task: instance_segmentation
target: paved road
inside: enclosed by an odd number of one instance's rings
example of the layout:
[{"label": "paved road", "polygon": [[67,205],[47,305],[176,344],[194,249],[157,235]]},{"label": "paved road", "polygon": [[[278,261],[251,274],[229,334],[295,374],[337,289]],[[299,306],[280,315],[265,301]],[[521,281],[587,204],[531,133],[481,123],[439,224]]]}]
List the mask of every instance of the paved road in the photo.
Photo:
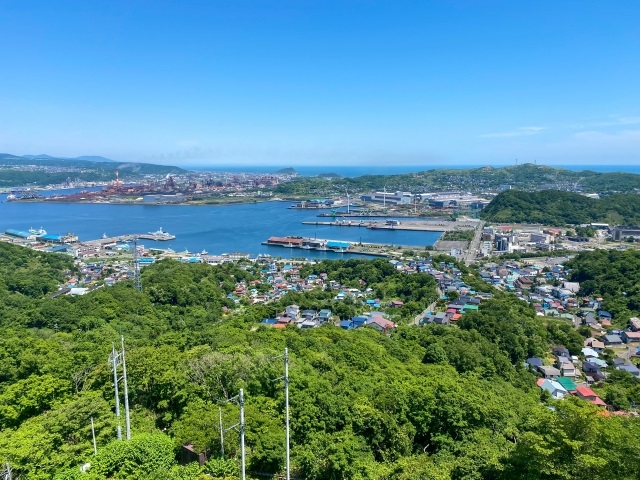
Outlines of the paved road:
[{"label": "paved road", "polygon": [[482,233],[485,222],[481,220],[478,224],[473,240],[470,242],[469,247],[467,251],[464,256],[464,260],[466,265],[470,265],[475,260],[476,254],[479,250],[479,247]]}]

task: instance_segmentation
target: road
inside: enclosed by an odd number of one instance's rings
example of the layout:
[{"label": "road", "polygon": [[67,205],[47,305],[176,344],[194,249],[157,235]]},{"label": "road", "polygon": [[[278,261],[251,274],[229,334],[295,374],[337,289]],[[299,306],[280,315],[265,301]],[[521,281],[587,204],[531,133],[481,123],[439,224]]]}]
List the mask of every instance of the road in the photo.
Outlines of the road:
[{"label": "road", "polygon": [[485,223],[484,221],[479,221],[473,240],[470,242],[469,247],[467,251],[464,256],[464,261],[466,265],[470,265],[475,260],[476,254],[479,250],[479,247],[483,230]]}]

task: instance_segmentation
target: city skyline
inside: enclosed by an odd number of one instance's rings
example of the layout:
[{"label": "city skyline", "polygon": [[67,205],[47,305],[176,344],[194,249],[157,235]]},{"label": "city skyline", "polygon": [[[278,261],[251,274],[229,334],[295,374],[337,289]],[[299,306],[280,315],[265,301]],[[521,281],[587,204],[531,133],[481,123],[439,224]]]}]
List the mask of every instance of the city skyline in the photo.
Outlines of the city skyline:
[{"label": "city skyline", "polygon": [[102,5],[79,2],[5,2],[0,25],[4,33],[0,49],[7,71],[0,82],[0,151],[17,154],[47,154],[60,156],[101,155],[120,161],[139,161],[183,166],[224,164],[431,165],[514,164],[515,160],[553,165],[637,163],[640,151],[640,96],[638,92],[639,5],[630,1],[618,2],[615,7],[596,1],[538,2],[534,5],[498,0],[474,1],[461,0],[422,2],[361,1],[193,2],[178,5],[171,2],[112,2]]}]

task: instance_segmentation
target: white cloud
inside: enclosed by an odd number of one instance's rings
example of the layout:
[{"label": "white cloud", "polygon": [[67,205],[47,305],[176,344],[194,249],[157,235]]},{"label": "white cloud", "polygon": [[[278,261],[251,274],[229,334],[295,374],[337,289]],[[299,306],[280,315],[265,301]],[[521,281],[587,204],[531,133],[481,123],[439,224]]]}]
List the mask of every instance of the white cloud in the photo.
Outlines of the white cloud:
[{"label": "white cloud", "polygon": [[546,129],[546,127],[534,126],[528,126],[524,127],[520,127],[514,130],[502,132],[491,133],[480,135],[480,138],[509,138],[527,136],[535,135],[540,133]]}]

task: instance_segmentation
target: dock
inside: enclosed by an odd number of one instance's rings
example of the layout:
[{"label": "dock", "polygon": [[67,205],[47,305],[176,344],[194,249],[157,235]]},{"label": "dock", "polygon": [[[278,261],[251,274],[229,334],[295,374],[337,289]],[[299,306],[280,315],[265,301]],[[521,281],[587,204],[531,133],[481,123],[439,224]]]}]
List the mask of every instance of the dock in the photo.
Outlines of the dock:
[{"label": "dock", "polygon": [[393,220],[384,222],[373,220],[368,221],[338,220],[333,221],[304,221],[303,224],[310,225],[344,227],[355,227],[372,229],[389,230],[423,231],[444,232],[455,230],[473,230],[478,226],[477,222],[432,221],[397,221]]},{"label": "dock", "polygon": [[83,244],[91,246],[101,246],[126,242],[132,242],[134,238],[146,240],[161,241],[169,241],[177,238],[173,235],[169,235],[165,233],[161,234],[147,233],[142,234],[127,234],[118,236],[108,237],[93,240],[83,241]]}]

